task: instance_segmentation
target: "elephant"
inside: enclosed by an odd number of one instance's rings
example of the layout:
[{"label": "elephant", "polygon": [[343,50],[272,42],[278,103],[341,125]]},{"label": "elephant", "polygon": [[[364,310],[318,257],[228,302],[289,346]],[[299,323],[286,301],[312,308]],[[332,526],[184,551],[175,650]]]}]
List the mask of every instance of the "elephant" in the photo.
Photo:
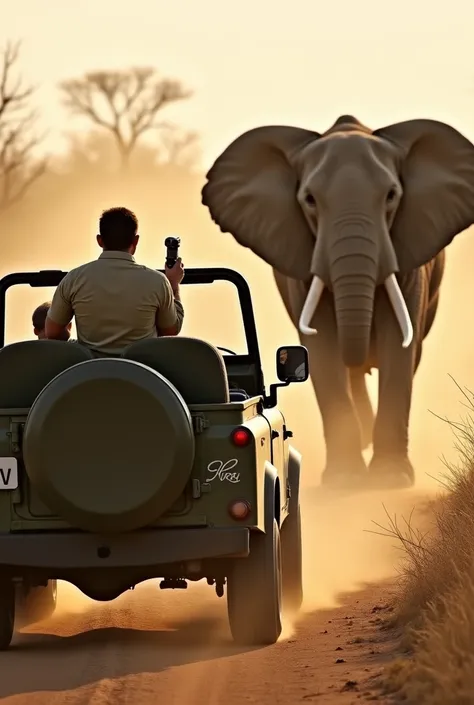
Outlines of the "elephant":
[{"label": "elephant", "polygon": [[[334,487],[407,488],[415,483],[415,472],[409,456],[409,426],[414,376],[420,363],[423,343],[436,317],[445,264],[445,249],[456,236],[474,223],[474,145],[453,127],[433,119],[413,119],[372,130],[350,115],[343,115],[325,132],[280,125],[258,127],[241,134],[217,158],[207,173],[200,199],[221,232],[228,233],[272,267],[279,293],[303,344],[308,349],[311,378],[322,419],[326,456],[321,482]],[[373,368],[379,371],[378,405],[374,415],[366,385],[366,376]],[[372,459],[366,464],[363,451],[372,445]]]}]

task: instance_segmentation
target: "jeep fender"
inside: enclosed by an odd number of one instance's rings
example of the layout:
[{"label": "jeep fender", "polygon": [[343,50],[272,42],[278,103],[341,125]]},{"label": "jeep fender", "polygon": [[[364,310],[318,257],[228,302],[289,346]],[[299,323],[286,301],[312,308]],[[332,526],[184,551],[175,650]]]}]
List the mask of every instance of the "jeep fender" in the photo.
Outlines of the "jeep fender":
[{"label": "jeep fender", "polygon": [[279,499],[280,495],[278,474],[274,466],[266,460],[264,474],[263,493],[260,517],[258,528],[266,533],[273,531],[273,521],[275,517],[279,525],[280,503]]}]

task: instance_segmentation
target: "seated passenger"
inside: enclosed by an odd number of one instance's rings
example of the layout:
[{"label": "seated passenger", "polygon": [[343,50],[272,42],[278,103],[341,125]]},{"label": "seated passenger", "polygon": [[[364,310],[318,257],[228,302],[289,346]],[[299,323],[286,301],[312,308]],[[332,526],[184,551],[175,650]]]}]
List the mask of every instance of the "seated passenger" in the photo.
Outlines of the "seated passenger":
[{"label": "seated passenger", "polygon": [[[35,309],[32,316],[33,331],[35,336],[40,340],[46,338],[45,329],[45,323],[47,315],[51,302],[44,302]],[[64,330],[63,340],[68,340],[71,332],[72,323],[70,322]]]},{"label": "seated passenger", "polygon": [[179,285],[185,275],[181,259],[170,269],[165,268],[166,275],[135,262],[134,255],[139,239],[137,217],[128,209],[119,207],[104,211],[100,219],[97,241],[103,251],[98,259],[71,270],[64,278],[56,289],[46,320],[46,337],[50,339],[61,339],[74,315],[78,342],[99,356],[119,356],[131,343],[159,336],[176,336],[181,330],[184,312],[180,299]]}]

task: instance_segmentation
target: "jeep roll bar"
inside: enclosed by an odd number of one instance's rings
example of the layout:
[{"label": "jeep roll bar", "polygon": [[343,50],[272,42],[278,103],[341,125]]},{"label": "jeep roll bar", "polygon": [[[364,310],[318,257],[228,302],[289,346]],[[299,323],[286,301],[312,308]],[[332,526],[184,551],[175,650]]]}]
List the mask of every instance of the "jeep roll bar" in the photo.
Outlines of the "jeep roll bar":
[{"label": "jeep roll bar", "polygon": [[[265,394],[259,347],[252,301],[249,287],[246,280],[240,273],[228,268],[212,267],[208,268],[192,268],[186,269],[182,284],[186,285],[195,284],[210,284],[216,281],[227,281],[233,284],[237,288],[247,347],[247,355],[234,356],[239,359],[249,357],[256,368],[259,379],[259,386],[263,395]],[[9,288],[16,285],[28,285],[35,288],[46,287],[56,287],[68,272],[59,270],[41,270],[37,272],[23,272],[9,274],[0,279],[0,349],[5,346],[6,300],[6,294]],[[157,271],[164,273],[163,268]]]}]

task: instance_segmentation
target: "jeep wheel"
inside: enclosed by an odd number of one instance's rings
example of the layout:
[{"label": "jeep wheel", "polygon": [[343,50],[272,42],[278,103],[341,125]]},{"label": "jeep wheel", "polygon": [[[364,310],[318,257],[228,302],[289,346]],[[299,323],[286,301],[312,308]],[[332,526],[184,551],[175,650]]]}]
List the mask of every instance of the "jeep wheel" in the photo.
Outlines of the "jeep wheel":
[{"label": "jeep wheel", "polygon": [[282,575],[283,613],[293,615],[300,610],[303,599],[302,539],[301,522],[301,512],[300,507],[298,504],[297,511],[289,514],[283,523],[281,530]]},{"label": "jeep wheel", "polygon": [[13,635],[15,616],[15,592],[13,584],[11,581],[5,581],[0,584],[0,650],[6,650],[10,646]]},{"label": "jeep wheel", "polygon": [[248,557],[235,560],[227,580],[227,597],[229,622],[234,641],[244,645],[266,645],[276,643],[281,633],[281,602],[282,596],[280,531],[277,523],[274,519],[272,530],[266,533],[252,533],[250,540],[250,552]]},{"label": "jeep wheel", "polygon": [[57,580],[50,580],[46,586],[38,586],[32,587],[23,592],[23,586],[20,587],[20,595],[17,599],[17,620],[24,626],[45,620],[52,616],[56,608],[57,600]]}]

